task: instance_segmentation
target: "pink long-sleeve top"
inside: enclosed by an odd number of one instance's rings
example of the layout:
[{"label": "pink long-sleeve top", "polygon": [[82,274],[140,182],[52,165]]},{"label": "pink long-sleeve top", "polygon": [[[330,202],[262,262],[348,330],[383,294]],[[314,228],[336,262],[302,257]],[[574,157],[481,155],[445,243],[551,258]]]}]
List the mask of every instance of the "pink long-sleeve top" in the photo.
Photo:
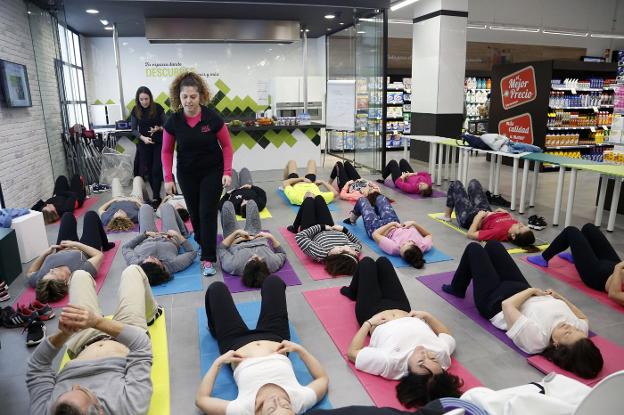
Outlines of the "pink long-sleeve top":
[{"label": "pink long-sleeve top", "polygon": [[431,175],[427,172],[419,172],[414,175],[407,177],[405,181],[399,177],[395,182],[395,186],[403,192],[408,193],[416,194],[420,193],[419,187],[420,183],[426,183],[430,188],[432,184]]},{"label": "pink long-sleeve top", "polygon": [[[203,120],[205,125],[202,126],[201,133],[206,133],[215,132],[215,135],[223,154],[224,175],[231,175],[232,169],[233,149],[228,128],[218,114],[213,110],[202,106],[202,110],[196,115],[191,117],[183,115],[186,123],[190,128],[194,128]],[[170,117],[163,131],[163,142],[161,156],[165,181],[169,182],[173,181],[172,167],[173,163],[173,156],[176,139],[174,132],[175,121],[174,119],[177,115]]]}]

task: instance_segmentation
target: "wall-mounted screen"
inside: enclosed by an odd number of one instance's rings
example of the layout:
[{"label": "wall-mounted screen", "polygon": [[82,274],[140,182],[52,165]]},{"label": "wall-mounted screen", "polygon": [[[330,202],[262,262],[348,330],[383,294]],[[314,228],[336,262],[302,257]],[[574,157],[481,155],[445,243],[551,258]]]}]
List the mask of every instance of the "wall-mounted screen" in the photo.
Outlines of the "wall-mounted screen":
[{"label": "wall-mounted screen", "polygon": [[23,65],[7,61],[0,60],[0,82],[5,103],[9,107],[31,107],[32,103],[28,80],[27,68]]}]

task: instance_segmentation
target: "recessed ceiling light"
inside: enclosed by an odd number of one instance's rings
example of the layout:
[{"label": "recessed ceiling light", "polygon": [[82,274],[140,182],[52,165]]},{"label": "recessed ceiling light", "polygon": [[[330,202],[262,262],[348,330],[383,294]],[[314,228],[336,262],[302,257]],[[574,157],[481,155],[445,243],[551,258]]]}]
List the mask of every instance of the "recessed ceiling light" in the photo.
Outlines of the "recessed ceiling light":
[{"label": "recessed ceiling light", "polygon": [[29,14],[31,14],[33,13],[29,10],[28,9],[27,14],[31,15]]},{"label": "recessed ceiling light", "polygon": [[344,22],[340,22],[339,25],[343,26],[345,23]]},{"label": "recessed ceiling light", "polygon": [[390,9],[391,11],[395,11],[409,5],[414,3],[418,1],[419,0],[404,0],[402,1],[396,2],[392,4],[391,5]]},{"label": "recessed ceiling light", "polygon": [[98,10],[94,9],[86,9],[86,13],[91,14],[98,14],[99,12]]},{"label": "recessed ceiling light", "polygon": [[325,29],[328,31],[329,31],[333,30],[330,28]]},{"label": "recessed ceiling light", "polygon": [[103,29],[111,31],[113,30],[113,27],[111,26],[107,26]]},{"label": "recessed ceiling light", "polygon": [[365,31],[357,31],[357,34],[364,34],[367,32]]},{"label": "recessed ceiling light", "polygon": [[305,31],[306,33],[310,31],[309,29],[305,29]]},{"label": "recessed ceiling light", "polygon": [[100,22],[105,26],[107,26],[109,24],[108,20],[104,19],[101,19]]},{"label": "recessed ceiling light", "polygon": [[323,17],[326,19],[333,19],[337,16],[334,14],[328,14]]}]

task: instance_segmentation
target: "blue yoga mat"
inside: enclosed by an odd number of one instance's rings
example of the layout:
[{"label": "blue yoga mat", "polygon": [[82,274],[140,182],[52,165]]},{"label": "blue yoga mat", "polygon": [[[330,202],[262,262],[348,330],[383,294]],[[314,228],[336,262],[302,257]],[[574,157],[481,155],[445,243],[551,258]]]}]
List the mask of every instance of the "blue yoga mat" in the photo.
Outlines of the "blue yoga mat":
[{"label": "blue yoga mat", "polygon": [[[278,187],[277,192],[281,199],[290,207],[293,212],[297,213],[299,209],[299,205],[293,205],[285,194],[283,190],[279,188]],[[330,203],[328,206],[329,211],[336,211],[338,210],[334,202]]]},{"label": "blue yoga mat", "polygon": [[[197,308],[197,317],[199,333],[200,357],[201,377],[205,375],[214,361],[220,354],[217,343],[208,330],[207,318],[206,313],[204,308]],[[213,396],[219,398],[226,400],[235,400],[238,394],[237,386],[233,378],[233,373],[229,365],[220,370],[213,389]],[[255,328],[260,311],[260,302],[245,302],[236,305],[243,320],[249,328]],[[313,379],[305,365],[297,353],[290,353],[289,358],[292,362],[296,377],[300,384],[305,385],[309,384]],[[330,409],[333,407],[326,396],[313,408],[318,409]],[[290,326],[291,340],[297,343],[301,342],[291,324]]]},{"label": "blue yoga mat", "polygon": [[[173,274],[173,278],[167,283],[151,287],[153,294],[157,296],[163,295],[167,295],[185,292],[199,291],[203,290],[200,272],[200,258],[198,254],[192,264],[184,270]],[[196,251],[199,251],[199,246],[191,235],[188,240],[193,246]]]},{"label": "blue yoga mat", "polygon": [[[410,267],[412,266],[399,256],[390,256],[386,253],[370,238],[368,236],[366,232],[361,218],[359,218],[355,225],[346,225],[350,232],[365,244],[379,256],[385,256],[388,258],[395,268],[406,267]],[[433,246],[429,251],[424,254],[425,263],[432,263],[452,260],[453,258],[447,255]]]}]

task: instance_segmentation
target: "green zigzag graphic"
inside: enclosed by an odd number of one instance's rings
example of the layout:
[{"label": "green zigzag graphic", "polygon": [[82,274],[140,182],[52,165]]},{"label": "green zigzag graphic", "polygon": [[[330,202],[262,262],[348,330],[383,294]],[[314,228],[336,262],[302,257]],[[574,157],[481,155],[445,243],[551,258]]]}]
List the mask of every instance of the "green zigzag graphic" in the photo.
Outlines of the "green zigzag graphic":
[{"label": "green zigzag graphic", "polygon": [[289,132],[284,129],[279,131],[273,130],[268,130],[263,136],[270,141],[274,146],[278,148],[282,146],[285,142],[291,148],[297,141],[295,137]]},{"label": "green zigzag graphic", "polygon": [[257,143],[247,132],[242,131],[237,133],[232,133],[231,138],[234,151],[237,151],[239,147],[243,144],[251,150]]}]

